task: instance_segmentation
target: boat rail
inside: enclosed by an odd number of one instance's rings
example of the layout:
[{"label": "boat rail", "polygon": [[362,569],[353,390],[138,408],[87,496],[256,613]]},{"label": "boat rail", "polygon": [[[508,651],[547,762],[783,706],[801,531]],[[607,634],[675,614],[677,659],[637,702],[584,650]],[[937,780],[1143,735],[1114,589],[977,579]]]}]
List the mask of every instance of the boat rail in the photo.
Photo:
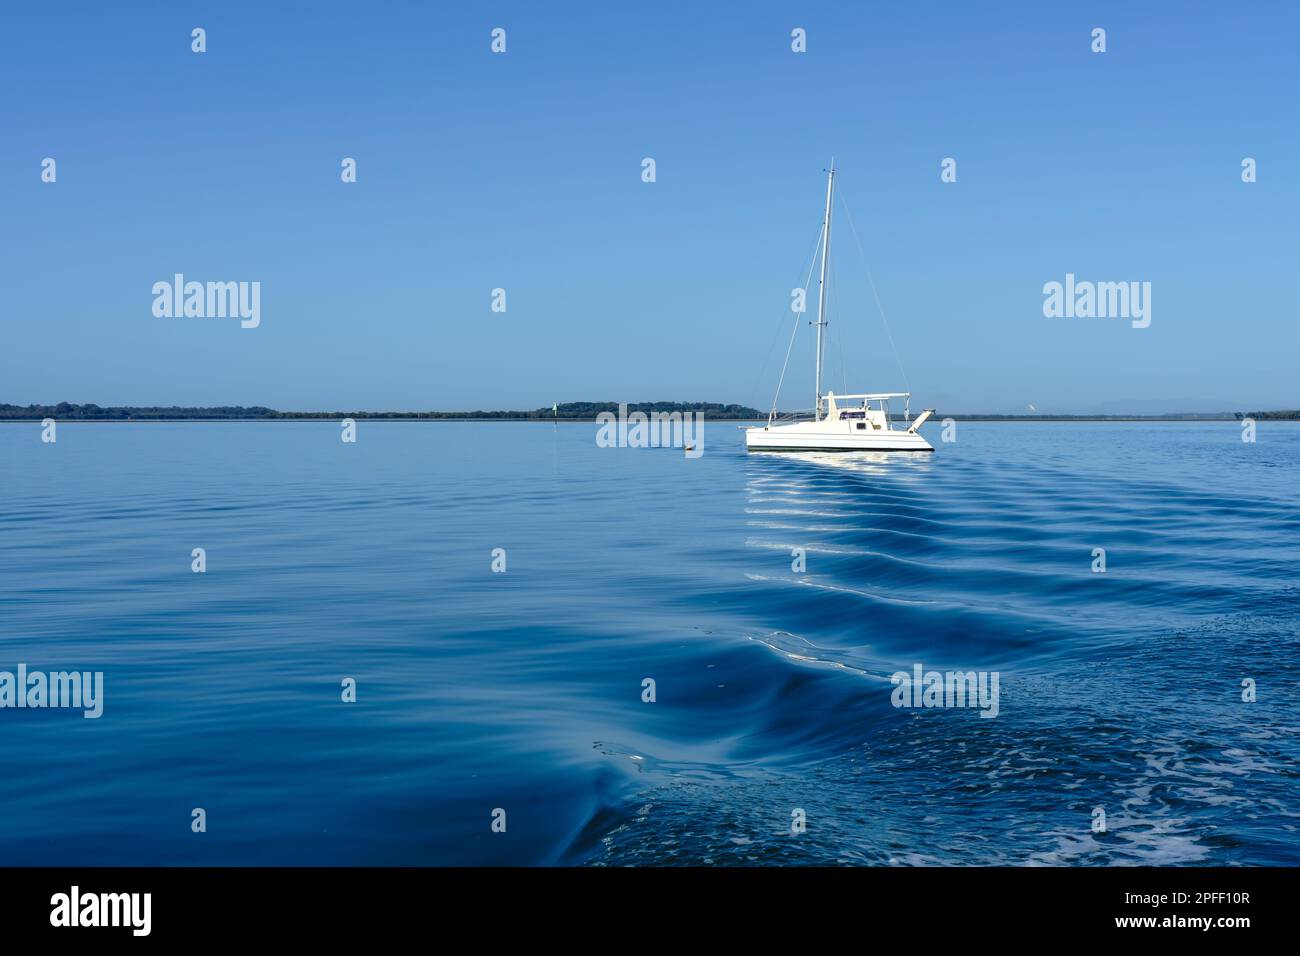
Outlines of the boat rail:
[{"label": "boat rail", "polygon": [[811,409],[797,410],[781,413],[771,418],[767,424],[772,426],[814,421],[816,418],[815,410]]}]

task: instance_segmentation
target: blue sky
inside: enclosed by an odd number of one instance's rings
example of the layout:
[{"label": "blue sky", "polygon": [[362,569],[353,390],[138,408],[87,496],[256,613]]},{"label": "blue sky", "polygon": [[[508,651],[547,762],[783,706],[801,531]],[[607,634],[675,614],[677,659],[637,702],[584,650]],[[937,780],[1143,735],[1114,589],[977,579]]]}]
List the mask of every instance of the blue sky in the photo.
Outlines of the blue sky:
[{"label": "blue sky", "polygon": [[[770,404],[790,328],[789,293],[805,276],[832,154],[917,404],[969,411],[1154,411],[1297,406],[1297,295],[1299,8],[1294,3],[1019,3],[291,4],[31,4],[6,10],[0,41],[0,193],[4,296],[0,403],[263,404],[286,409],[456,409],[548,406],[554,400],[701,400]],[[882,391],[903,386],[842,208],[837,209],[829,385]],[[261,281],[262,324],[153,316],[151,285],[178,272],[190,279]],[[1152,323],[1044,317],[1042,286],[1070,272],[1085,280],[1152,282]],[[811,328],[798,336],[781,407],[811,406]],[[358,183],[340,182],[341,158],[357,159]],[[192,27],[207,29],[207,53],[190,52]],[[489,32],[507,29],[507,53],[491,54]],[[1090,30],[1107,29],[1107,53],[1090,52]],[[957,183],[939,181],[942,158],[957,159]],[[1241,183],[1241,160],[1257,159],[1258,183]],[[808,53],[790,51],[792,28],[806,28]],[[56,158],[58,182],[40,182],[40,161]],[[507,312],[490,311],[492,288],[506,288]],[[641,182],[641,159],[656,159],[657,183]]]}]

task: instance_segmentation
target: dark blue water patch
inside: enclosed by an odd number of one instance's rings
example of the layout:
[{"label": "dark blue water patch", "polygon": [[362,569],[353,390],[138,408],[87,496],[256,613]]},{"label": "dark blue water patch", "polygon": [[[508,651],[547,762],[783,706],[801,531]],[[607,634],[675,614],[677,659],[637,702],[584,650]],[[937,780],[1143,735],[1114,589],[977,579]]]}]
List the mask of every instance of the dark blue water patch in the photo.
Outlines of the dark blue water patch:
[{"label": "dark blue water patch", "polygon": [[[882,709],[867,719],[850,711],[840,711],[839,728],[856,730],[857,742],[817,741],[817,748],[836,753],[813,765],[790,768],[764,764],[742,778],[686,776],[653,757],[643,758],[657,779],[615,825],[603,820],[606,835],[599,845],[578,841],[583,861],[608,865],[662,864],[863,863],[898,865],[1116,865],[1165,864],[1294,865],[1296,829],[1294,735],[1298,725],[1291,695],[1300,675],[1300,627],[1292,604],[1283,617],[1244,613],[1198,629],[1166,635],[1138,651],[1086,661],[1059,672],[1026,676],[1003,672],[1000,714],[987,721],[971,711]],[[1242,701],[1241,677],[1262,674],[1255,702]],[[823,679],[831,684],[852,684],[858,676],[832,670]],[[791,812],[806,813],[807,831],[791,833]],[[829,686],[819,694],[829,707],[843,703]],[[1105,832],[1094,832],[1097,808],[1105,812]]]}]

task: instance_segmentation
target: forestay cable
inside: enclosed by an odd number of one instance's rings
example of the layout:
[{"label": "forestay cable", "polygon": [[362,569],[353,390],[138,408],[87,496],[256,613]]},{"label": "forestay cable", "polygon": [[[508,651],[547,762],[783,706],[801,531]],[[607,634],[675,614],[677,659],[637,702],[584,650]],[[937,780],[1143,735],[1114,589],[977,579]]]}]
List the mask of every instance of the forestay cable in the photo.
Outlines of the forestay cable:
[{"label": "forestay cable", "polygon": [[859,237],[845,198],[842,183],[840,189],[840,199],[851,228],[868,279],[891,347],[891,351],[898,367],[905,386],[905,391],[911,392],[909,383],[895,344],[891,329],[886,316]]}]

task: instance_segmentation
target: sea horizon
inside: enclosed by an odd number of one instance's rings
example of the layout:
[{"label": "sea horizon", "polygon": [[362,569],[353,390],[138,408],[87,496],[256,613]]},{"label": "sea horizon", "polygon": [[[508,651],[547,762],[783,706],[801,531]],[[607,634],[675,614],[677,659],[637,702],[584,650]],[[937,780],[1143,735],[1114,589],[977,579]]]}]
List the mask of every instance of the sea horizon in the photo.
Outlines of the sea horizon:
[{"label": "sea horizon", "polygon": [[[531,410],[332,410],[284,410],[258,406],[101,406],[93,404],[19,405],[0,403],[0,422],[29,422],[55,416],[59,408],[66,408],[73,417],[62,419],[69,422],[120,421],[290,421],[332,420],[348,417],[364,420],[419,421],[516,421],[582,423],[594,421],[599,412],[620,410],[701,412],[714,421],[767,422],[769,414],[734,404],[680,401],[633,401],[629,402],[559,402],[557,411],[544,407]],[[1157,414],[1131,413],[1064,413],[935,412],[934,422],[949,418],[957,421],[1156,422],[1203,421],[1238,421],[1246,417],[1272,421],[1300,421],[1300,409],[1262,409],[1254,411],[1176,412]],[[743,409],[750,414],[708,414],[710,408]],[[774,411],[775,418],[791,417],[796,412]],[[579,414],[570,410],[575,404],[586,409]],[[891,414],[891,420],[906,421],[903,415]],[[17,409],[27,413],[20,416],[12,412]]]}]

